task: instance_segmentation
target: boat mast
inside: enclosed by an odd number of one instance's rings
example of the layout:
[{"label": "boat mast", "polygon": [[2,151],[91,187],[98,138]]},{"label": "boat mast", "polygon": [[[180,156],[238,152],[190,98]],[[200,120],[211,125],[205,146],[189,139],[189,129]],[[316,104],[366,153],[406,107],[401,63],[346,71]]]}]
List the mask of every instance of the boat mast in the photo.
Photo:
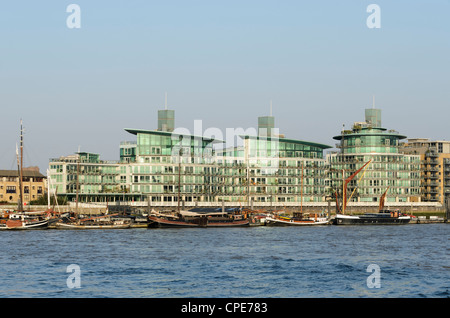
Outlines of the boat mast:
[{"label": "boat mast", "polygon": [[80,153],[78,152],[77,166],[76,183],[76,203],[75,214],[75,218],[77,218],[78,214],[78,210],[79,192],[79,182],[80,164]]},{"label": "boat mast", "polygon": [[342,178],[343,182],[342,180],[343,185],[342,192],[342,214],[345,214],[345,171],[346,170],[342,169]]},{"label": "boat mast", "polygon": [[304,179],[303,174],[303,161],[301,161],[301,212],[302,214],[303,204],[303,177]]},{"label": "boat mast", "polygon": [[50,201],[51,197],[50,194],[50,173],[48,169],[47,170],[47,196],[48,206],[48,210],[50,210]]},{"label": "boat mast", "polygon": [[178,213],[180,212],[180,208],[181,190],[181,159],[183,154],[182,141],[182,136],[180,136],[179,139],[179,144],[180,146],[178,160],[178,197],[177,202],[178,208],[177,206]]},{"label": "boat mast", "polygon": [[[373,160],[371,159],[355,172],[344,181],[344,193],[343,208],[345,209],[347,202],[352,196],[356,188],[353,190],[352,194],[348,200],[347,199],[347,186],[350,181],[362,170]],[[361,179],[364,174],[364,172],[360,179],[361,181]]]},{"label": "boat mast", "polygon": [[245,160],[246,172],[246,182],[247,180],[246,189],[246,194],[247,198],[246,199],[247,203],[247,207],[250,209],[251,208],[250,203],[250,184],[249,165],[249,154],[250,146],[251,144],[249,139],[247,137],[244,141],[244,146],[245,144],[244,151]]},{"label": "boat mast", "polygon": [[20,169],[20,164],[19,153],[18,148],[16,143],[16,154],[18,175],[19,187],[19,197],[17,205],[17,209],[21,212],[23,210],[22,201],[22,190],[21,192],[22,185]]},{"label": "boat mast", "polygon": [[341,146],[342,160],[342,214],[345,214],[345,205],[344,200],[345,200],[344,196],[345,190],[345,174],[344,155],[344,134],[345,124],[343,124],[342,135],[341,142],[342,142]]},{"label": "boat mast", "polygon": [[23,182],[23,133],[22,118],[20,121],[20,161],[19,159],[19,155],[16,147],[16,151],[18,164],[19,184],[19,191],[20,196],[19,199],[18,208],[19,212],[23,212],[23,190],[22,186]]},{"label": "boat mast", "polygon": [[[178,212],[180,212],[180,196],[181,178],[181,155],[179,155],[178,172],[178,197],[177,201],[178,207]],[[180,152],[181,154],[181,149]]]}]

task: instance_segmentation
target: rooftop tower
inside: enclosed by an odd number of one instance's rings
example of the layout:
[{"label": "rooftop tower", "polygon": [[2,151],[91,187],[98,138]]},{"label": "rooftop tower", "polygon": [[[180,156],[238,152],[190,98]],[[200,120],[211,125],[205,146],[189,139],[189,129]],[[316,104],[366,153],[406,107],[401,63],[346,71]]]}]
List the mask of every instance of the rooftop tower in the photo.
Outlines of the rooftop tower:
[{"label": "rooftop tower", "polygon": [[371,127],[376,128],[381,128],[381,109],[369,108],[371,109],[365,109],[365,120],[367,124],[371,125]]},{"label": "rooftop tower", "polygon": [[272,101],[270,101],[270,116],[264,116],[258,117],[258,135],[261,136],[273,136],[274,134],[275,123],[275,119],[272,115]]},{"label": "rooftop tower", "polygon": [[174,114],[174,110],[168,110],[167,101],[167,93],[165,93],[165,109],[163,110],[158,110],[158,131],[173,132],[174,128],[174,119],[175,115]]}]

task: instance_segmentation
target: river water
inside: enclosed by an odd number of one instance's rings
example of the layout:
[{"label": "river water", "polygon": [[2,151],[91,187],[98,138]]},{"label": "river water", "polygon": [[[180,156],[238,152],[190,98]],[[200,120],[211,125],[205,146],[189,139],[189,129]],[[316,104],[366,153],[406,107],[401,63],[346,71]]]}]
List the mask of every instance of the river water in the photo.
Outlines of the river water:
[{"label": "river water", "polygon": [[412,224],[399,226],[341,226],[218,228],[180,229],[68,230],[2,231],[0,237],[3,249],[0,260],[0,297],[5,298],[69,298],[85,297],[92,298],[216,298],[239,298],[243,297],[268,298],[339,298],[343,297],[386,298],[450,298],[450,248],[448,224]]}]

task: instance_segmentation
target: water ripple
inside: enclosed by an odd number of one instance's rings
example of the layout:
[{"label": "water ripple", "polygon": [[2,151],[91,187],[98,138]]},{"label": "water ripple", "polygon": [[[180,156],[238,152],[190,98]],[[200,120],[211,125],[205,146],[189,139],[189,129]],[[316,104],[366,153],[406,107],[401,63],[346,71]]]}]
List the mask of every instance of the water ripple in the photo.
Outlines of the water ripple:
[{"label": "water ripple", "polygon": [[[22,233],[0,232],[0,238],[4,246],[10,246],[10,250],[0,258],[1,297],[245,297],[432,297],[449,298],[450,262],[447,244],[449,239],[447,224],[424,225],[359,227],[279,228],[264,227],[240,229],[174,229],[162,230],[132,229],[123,231],[31,231]],[[66,270],[69,264],[78,264],[81,270],[81,288],[69,288],[66,281],[70,274]],[[380,288],[369,288],[367,281],[372,272],[366,270],[371,263],[380,267]]]}]

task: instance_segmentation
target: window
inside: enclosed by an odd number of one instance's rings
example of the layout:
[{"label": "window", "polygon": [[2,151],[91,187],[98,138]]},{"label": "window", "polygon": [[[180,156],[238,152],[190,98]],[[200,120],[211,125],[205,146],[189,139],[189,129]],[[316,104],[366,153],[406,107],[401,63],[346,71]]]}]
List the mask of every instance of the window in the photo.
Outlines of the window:
[{"label": "window", "polygon": [[7,186],[6,189],[6,193],[16,193],[16,187],[14,186]]},{"label": "window", "polygon": [[155,155],[159,155],[161,152],[161,148],[159,147],[151,147],[151,154],[153,155],[157,154]]}]

